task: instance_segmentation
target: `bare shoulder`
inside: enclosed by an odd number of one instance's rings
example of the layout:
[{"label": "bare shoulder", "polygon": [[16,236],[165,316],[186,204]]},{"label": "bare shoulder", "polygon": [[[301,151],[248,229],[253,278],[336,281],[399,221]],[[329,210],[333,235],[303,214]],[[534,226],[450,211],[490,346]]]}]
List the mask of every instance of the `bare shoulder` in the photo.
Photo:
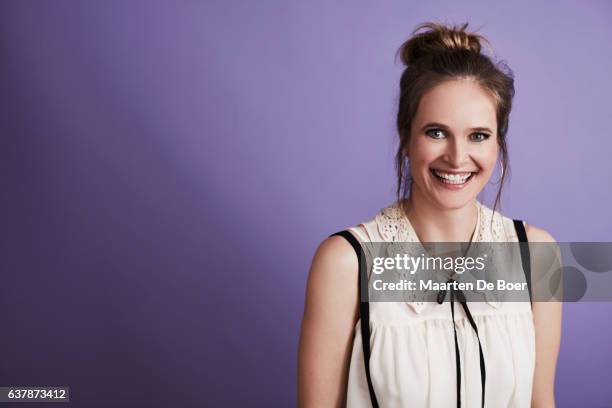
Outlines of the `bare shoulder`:
[{"label": "bare shoulder", "polygon": [[525,223],[525,228],[528,240],[531,242],[556,242],[556,241],[549,232],[541,228],[536,227],[532,225]]},{"label": "bare shoulder", "polygon": [[349,242],[344,237],[338,236],[334,236],[324,239],[316,250],[312,264],[311,274],[332,274],[326,279],[343,278],[354,276],[359,265],[355,251]]},{"label": "bare shoulder", "polygon": [[355,325],[358,319],[358,259],[350,243],[343,236],[333,236],[323,240],[315,252],[308,278],[305,306],[300,337],[298,364],[298,398],[300,407],[344,406],[348,376],[348,370],[354,335]]},{"label": "bare shoulder", "polygon": [[[307,282],[307,304],[326,304],[328,312],[330,307],[339,310],[348,308],[352,309],[358,302],[358,290],[359,268],[358,258],[352,246],[347,239],[341,236],[332,236],[323,240],[318,247],[314,255]],[[359,241],[366,240],[370,238],[362,223],[355,227],[349,232]]]},{"label": "bare shoulder", "polygon": [[[541,248],[534,248],[540,250],[536,256],[532,258],[532,291],[535,297],[532,303],[532,310],[535,333],[536,355],[536,361],[533,382],[531,406],[555,406],[554,399],[554,383],[557,359],[559,352],[561,337],[562,307],[564,303],[552,299],[562,299],[562,293],[558,292],[554,294],[550,293],[550,277],[546,275],[547,271],[558,270],[557,267],[550,268],[551,263],[549,258],[541,256],[548,251],[541,252]],[[549,232],[541,228],[525,224],[526,233],[530,242],[557,243]],[[551,294],[555,298],[548,298]],[[550,248],[551,244],[544,247]],[[545,265],[543,269],[540,265]]]}]

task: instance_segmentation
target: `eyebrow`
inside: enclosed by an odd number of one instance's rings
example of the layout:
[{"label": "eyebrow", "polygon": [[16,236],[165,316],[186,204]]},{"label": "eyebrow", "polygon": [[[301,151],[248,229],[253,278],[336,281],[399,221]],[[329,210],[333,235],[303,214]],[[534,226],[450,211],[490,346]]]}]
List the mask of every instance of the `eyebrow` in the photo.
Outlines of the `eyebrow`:
[{"label": "eyebrow", "polygon": [[[435,122],[431,122],[427,124],[420,130],[423,131],[428,128],[439,128],[447,130],[451,129],[446,125],[439,123]],[[493,132],[490,128],[486,127],[474,127],[469,129],[469,130],[479,132],[486,132],[493,133]]]}]

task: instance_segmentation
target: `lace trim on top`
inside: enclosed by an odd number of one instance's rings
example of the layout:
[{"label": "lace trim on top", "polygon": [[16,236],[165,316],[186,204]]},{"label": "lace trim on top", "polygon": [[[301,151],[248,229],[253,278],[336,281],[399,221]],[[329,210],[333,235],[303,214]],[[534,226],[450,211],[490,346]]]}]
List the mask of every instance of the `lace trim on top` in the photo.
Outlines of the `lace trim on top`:
[{"label": "lace trim on top", "polygon": [[[399,202],[395,202],[394,204],[380,210],[375,218],[377,229],[384,242],[419,242],[419,239],[412,225],[401,209]],[[513,228],[509,229],[504,228],[504,217],[499,213],[494,214],[492,210],[476,201],[476,205],[478,209],[478,214],[477,225],[472,242],[513,242],[518,240]],[[408,304],[416,313],[420,313],[426,306],[427,302],[418,301],[410,298],[406,298]],[[500,303],[490,296],[490,290],[484,293],[487,304],[495,308],[501,307]]]}]

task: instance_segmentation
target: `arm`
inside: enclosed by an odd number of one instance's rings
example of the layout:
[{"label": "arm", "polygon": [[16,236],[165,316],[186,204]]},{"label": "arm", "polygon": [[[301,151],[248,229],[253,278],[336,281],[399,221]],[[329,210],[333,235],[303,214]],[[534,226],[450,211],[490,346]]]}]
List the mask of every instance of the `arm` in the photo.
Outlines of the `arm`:
[{"label": "arm", "polygon": [[[555,371],[560,344],[561,330],[562,302],[550,301],[546,302],[534,302],[532,307],[536,341],[536,359],[531,403],[533,408],[548,408],[555,407],[554,392]],[[526,233],[530,242],[556,242],[548,232],[526,224]]]},{"label": "arm", "polygon": [[322,407],[344,407],[347,390],[348,370],[355,324],[358,316],[358,261],[354,250],[344,238],[335,236],[325,240],[318,248],[314,257],[308,278],[305,307],[301,331],[298,358],[298,404],[299,408]]}]

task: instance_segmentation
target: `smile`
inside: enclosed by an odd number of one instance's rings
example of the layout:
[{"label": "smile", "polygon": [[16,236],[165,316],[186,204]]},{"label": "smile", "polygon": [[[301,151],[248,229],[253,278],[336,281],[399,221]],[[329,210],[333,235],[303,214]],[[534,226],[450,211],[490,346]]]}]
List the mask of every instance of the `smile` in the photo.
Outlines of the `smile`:
[{"label": "smile", "polygon": [[459,188],[464,186],[468,184],[469,182],[477,172],[455,172],[451,173],[438,170],[434,169],[430,169],[432,173],[437,180],[443,184],[448,187],[455,188]]}]

